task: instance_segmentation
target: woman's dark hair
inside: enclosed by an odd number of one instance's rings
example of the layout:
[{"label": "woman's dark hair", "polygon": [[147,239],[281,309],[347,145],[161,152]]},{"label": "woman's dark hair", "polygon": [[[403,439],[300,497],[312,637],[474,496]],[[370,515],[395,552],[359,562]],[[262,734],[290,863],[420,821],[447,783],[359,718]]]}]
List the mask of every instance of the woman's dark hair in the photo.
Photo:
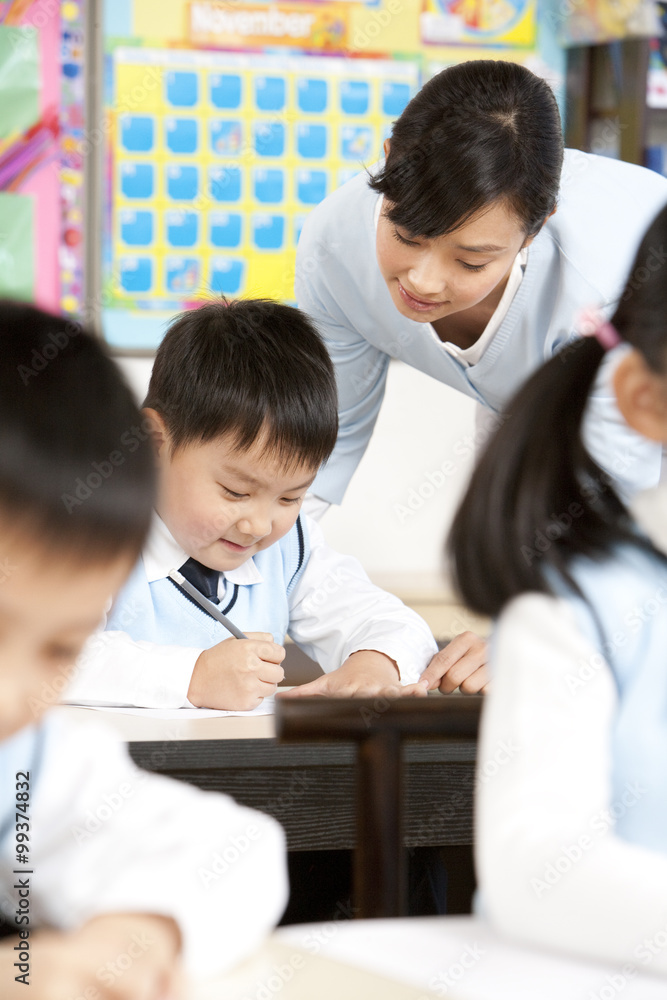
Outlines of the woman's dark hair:
[{"label": "woman's dark hair", "polygon": [[337,396],[334,369],[324,343],[309,318],[299,310],[270,300],[219,300],[181,314],[171,326],[158,349],[144,406],[153,408],[164,418],[174,450],[191,443],[203,443],[228,434],[238,450],[248,450],[263,432],[268,432],[267,449],[288,467],[303,463],[317,469],[333,450],[337,435]]},{"label": "woman's dark hair", "polygon": [[0,300],[0,521],[5,528],[25,530],[37,544],[56,550],[62,558],[79,560],[83,564],[108,562],[125,553],[136,557],[144,542],[154,501],[154,462],[147,433],[141,428],[141,415],[117,367],[98,342],[74,322],[48,314],[29,305]]},{"label": "woman's dark hair", "polygon": [[414,237],[434,238],[457,230],[482,208],[503,199],[518,217],[527,237],[536,234],[556,204],[563,158],[563,140],[559,113],[554,94],[546,82],[521,65],[503,61],[479,60],[465,62],[445,69],[424,85],[393,125],[388,157],[382,170],[369,182],[372,189],[383,195],[391,204],[387,213],[388,219]]},{"label": "woman's dark hair", "polygon": [[[582,555],[600,559],[621,541],[644,544],[632,527],[630,516],[611,485],[612,477],[596,464],[582,442],[582,423],[587,401],[605,351],[593,336],[570,342],[527,381],[510,403],[500,427],[487,444],[456,515],[448,543],[456,584],[466,604],[478,612],[494,617],[510,599],[528,591],[551,593],[550,580],[555,570],[573,589],[578,590],[568,570],[573,558]],[[653,249],[667,244],[667,205],[652,223],[639,248],[623,295],[611,322],[623,340],[639,351],[652,371],[663,375],[667,367],[667,284],[661,268],[647,266],[654,258]]]}]

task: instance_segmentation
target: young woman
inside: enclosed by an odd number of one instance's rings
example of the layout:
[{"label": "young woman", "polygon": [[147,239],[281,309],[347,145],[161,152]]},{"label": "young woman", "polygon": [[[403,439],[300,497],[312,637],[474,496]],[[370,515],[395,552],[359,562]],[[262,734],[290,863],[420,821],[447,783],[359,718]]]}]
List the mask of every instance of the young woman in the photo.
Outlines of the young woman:
[{"label": "young woman", "polygon": [[[396,121],[383,163],[339,188],[310,214],[299,243],[295,289],[299,306],[312,316],[326,341],[337,370],[340,428],[336,449],[313,486],[315,496],[338,504],[369,442],[382,400],[390,357],[398,358],[473,398],[498,413],[531,372],[575,337],[574,316],[583,305],[599,304],[608,316],[622,289],[632,259],[647,225],[667,200],[667,180],[640,167],[574,151],[564,151],[556,99],[545,82],[520,65],[499,61],[472,61],[448,68],[427,83]],[[660,450],[630,433],[619,416],[604,371],[591,401],[590,442],[597,458],[625,495],[655,483],[659,476]]]},{"label": "young woman", "polygon": [[461,597],[476,611],[499,618],[492,643],[492,684],[483,722],[479,761],[491,760],[500,740],[515,751],[492,773],[483,767],[478,796],[477,858],[483,908],[500,930],[525,940],[667,975],[667,492],[664,485],[638,496],[633,519],[583,444],[580,430],[599,369],[608,356],[615,360],[614,392],[627,424],[652,442],[667,443],[667,285],[661,268],[650,268],[656,250],[667,243],[667,209],[662,210],[642,241],[621,300],[610,322],[598,315],[585,321],[587,336],[551,360],[529,380],[509,405],[509,415],[481,458],[453,525],[450,543]]}]

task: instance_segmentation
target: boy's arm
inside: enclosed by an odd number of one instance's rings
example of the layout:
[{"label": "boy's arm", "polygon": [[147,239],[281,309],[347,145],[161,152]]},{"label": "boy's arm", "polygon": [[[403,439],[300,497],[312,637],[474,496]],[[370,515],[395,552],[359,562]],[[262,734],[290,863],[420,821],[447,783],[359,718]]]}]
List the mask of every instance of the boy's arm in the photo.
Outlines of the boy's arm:
[{"label": "boy's arm", "polygon": [[[133,640],[127,633],[120,631],[99,631],[90,637],[76,663],[64,696],[66,701],[83,704],[168,708],[191,707],[187,695],[195,664],[202,652],[201,648],[158,644]],[[62,686],[53,692],[53,702],[60,699]]]},{"label": "boy's arm", "polygon": [[[394,596],[373,585],[356,559],[333,551],[326,543],[318,525],[309,518],[305,518],[311,546],[310,557],[290,598],[290,620],[289,633],[302,649],[316,660],[329,677],[311,683],[326,687],[326,691],[313,690],[308,693],[331,693],[340,684],[347,694],[349,682],[353,685],[367,672],[370,693],[376,693],[376,683],[386,687],[415,684],[437,650],[435,640],[423,619]],[[364,682],[354,693],[364,693],[367,689]],[[312,685],[304,685],[303,692]]]},{"label": "boy's arm", "polygon": [[[223,971],[255,948],[280,917],[287,895],[284,836],[278,824],[269,817],[234,803],[232,799],[136,769],[117,737],[96,721],[73,727],[55,714],[49,721],[41,774],[31,800],[34,883],[31,914],[35,923],[69,931],[103,914],[149,914],[174,920],[182,937],[184,966],[190,975],[207,976]],[[2,882],[13,885],[12,856],[3,859]]]}]

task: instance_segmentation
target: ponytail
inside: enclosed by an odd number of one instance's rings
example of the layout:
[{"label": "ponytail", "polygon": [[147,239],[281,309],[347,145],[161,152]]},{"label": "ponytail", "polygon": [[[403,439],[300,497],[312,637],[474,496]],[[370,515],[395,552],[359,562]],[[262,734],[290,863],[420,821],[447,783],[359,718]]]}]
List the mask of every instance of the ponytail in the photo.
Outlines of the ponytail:
[{"label": "ponytail", "polygon": [[[455,519],[448,544],[456,583],[467,606],[480,613],[495,617],[507,601],[527,591],[551,593],[554,571],[579,593],[568,567],[578,555],[602,558],[618,543],[629,541],[655,553],[654,547],[634,531],[627,511],[610,484],[611,478],[596,464],[584,447],[581,431],[587,400],[605,352],[596,338],[585,337],[566,346],[528,380],[510,403],[503,423],[484,451]],[[662,248],[667,242],[667,205],[658,214],[642,239],[623,293],[611,323],[621,340],[639,352],[651,369],[662,376],[667,373],[667,284],[656,260],[663,260]]]},{"label": "ponytail", "polygon": [[456,584],[465,603],[476,612],[495,617],[506,602],[526,591],[553,592],[548,579],[554,569],[576,590],[567,565],[578,554],[604,555],[615,542],[631,538],[627,511],[610,484],[610,476],[602,471],[584,447],[581,431],[587,400],[605,352],[594,337],[585,337],[565,347],[530,378],[511,401],[500,427],[488,444],[476,468],[455,519],[448,543]]}]

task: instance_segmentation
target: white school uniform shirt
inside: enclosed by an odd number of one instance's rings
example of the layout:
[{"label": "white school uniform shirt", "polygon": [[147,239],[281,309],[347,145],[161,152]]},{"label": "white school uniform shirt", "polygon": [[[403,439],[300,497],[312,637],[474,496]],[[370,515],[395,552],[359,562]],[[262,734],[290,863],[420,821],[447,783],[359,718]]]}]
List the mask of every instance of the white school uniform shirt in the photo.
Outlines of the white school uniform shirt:
[{"label": "white school uniform shirt", "polygon": [[[318,523],[301,514],[310,542],[310,554],[289,597],[289,636],[327,672],[337,669],[352,653],[366,649],[383,652],[397,663],[402,686],[416,682],[438,648],[426,621],[396,598],[371,582],[356,558],[333,551],[326,543]],[[166,645],[132,639],[125,631],[99,631],[87,642],[65,698],[76,703],[168,708],[191,707],[186,695],[196,661],[202,651],[202,647]],[[157,514],[142,558],[149,583],[166,577],[171,569],[181,566],[188,558]],[[218,593],[222,601],[228,585],[263,583],[261,574],[252,557],[239,567],[221,574]]]},{"label": "white school uniform shirt", "polygon": [[[640,749],[642,738],[654,739],[655,732],[642,733],[642,714],[655,722],[631,694],[620,693],[616,677],[597,646],[583,632],[571,600],[530,592],[512,600],[501,613],[491,641],[491,687],[485,703],[479,744],[476,804],[476,860],[483,911],[503,933],[542,947],[555,948],[619,964],[628,963],[667,976],[667,853],[615,833],[615,825],[633,821],[648,788],[630,784],[613,798],[613,780],[620,761],[611,737],[629,704],[640,724],[628,746]],[[661,550],[667,552],[667,485],[639,495],[632,509],[641,528]],[[630,633],[630,624],[623,615],[617,625],[621,634]],[[650,606],[646,616],[667,614],[666,608]],[[665,720],[655,752],[663,754]],[[654,690],[657,707],[664,701],[664,691]],[[665,841],[665,830],[656,830],[654,839]],[[612,562],[600,571],[614,574]],[[647,644],[644,656],[655,656]]]},{"label": "white school uniform shirt", "polygon": [[30,927],[48,926],[70,931],[96,916],[108,913],[149,913],[174,918],[182,934],[184,967],[190,977],[207,977],[225,971],[253,951],[281,917],[288,895],[284,833],[278,823],[268,816],[237,804],[226,795],[210,792],[138,769],[117,737],[98,720],[74,723],[52,709],[36,729],[29,727],[0,743],[3,808],[11,797],[17,771],[30,769],[30,865],[17,865],[13,812],[0,837],[0,907],[12,924],[16,907],[15,868],[30,868]]}]

